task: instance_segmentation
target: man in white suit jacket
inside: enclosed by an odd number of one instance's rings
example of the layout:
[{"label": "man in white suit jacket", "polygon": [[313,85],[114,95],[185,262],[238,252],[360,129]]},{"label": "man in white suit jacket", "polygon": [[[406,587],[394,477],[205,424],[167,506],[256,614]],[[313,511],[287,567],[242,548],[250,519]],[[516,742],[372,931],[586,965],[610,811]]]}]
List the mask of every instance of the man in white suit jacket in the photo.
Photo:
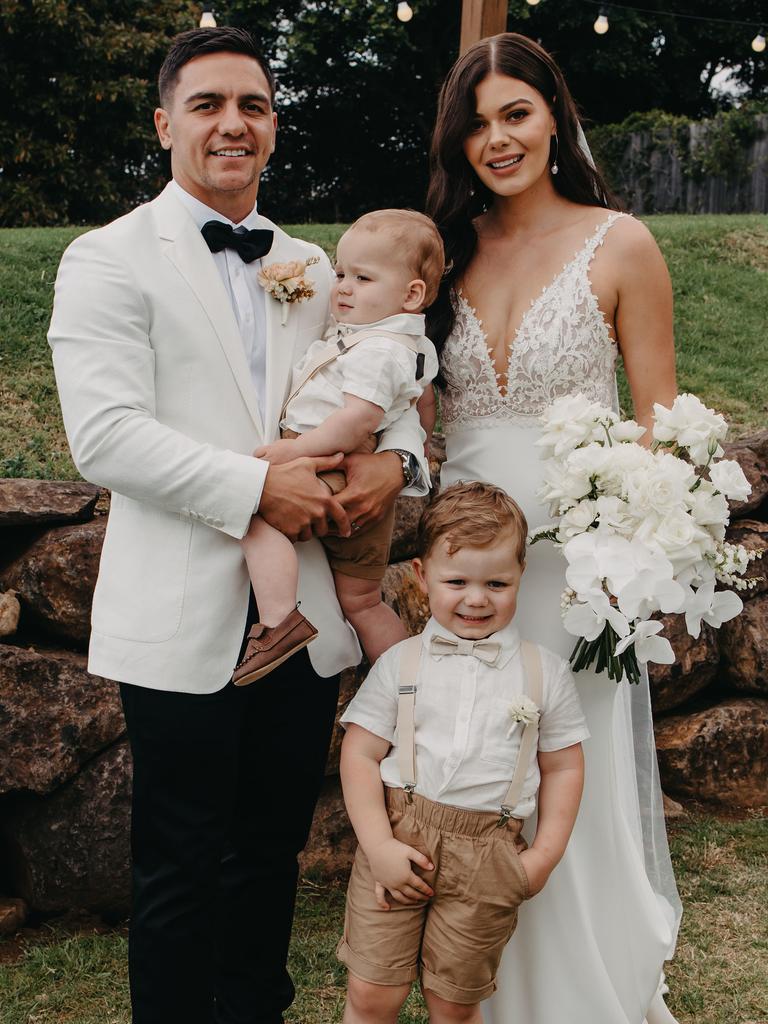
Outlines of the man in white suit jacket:
[{"label": "man in white suit jacket", "polygon": [[[66,430],[81,475],[112,490],[112,503],[93,606],[89,671],[119,681],[134,763],[132,841],[134,898],[129,955],[134,1024],[277,1024],[295,994],[285,966],[297,876],[296,856],[304,846],[321,782],[338,694],[338,672],[361,657],[356,637],[341,615],[319,536],[334,524],[344,533],[375,518],[405,483],[426,478],[418,420],[412,415],[386,433],[378,455],[347,457],[349,487],[335,500],[315,476],[316,471],[337,466],[342,458],[302,459],[273,468],[250,453],[277,436],[279,411],[289,388],[292,366],[326,327],[331,271],[322,249],[290,237],[255,211],[259,177],[274,148],[276,124],[273,75],[248,34],[236,29],[190,31],[175,39],[160,74],[160,107],[154,117],[162,146],[171,151],[173,180],[159,197],[111,224],[77,238],[64,255],[58,276],[50,337]],[[255,619],[240,543],[255,510],[299,544],[301,608],[319,629],[319,639],[258,684],[236,689],[230,681],[248,624]],[[316,296],[283,308],[256,284],[261,260],[244,261],[238,250],[245,229],[268,263],[321,258],[310,270]],[[238,229],[224,248],[210,249],[199,229],[212,219]]]}]

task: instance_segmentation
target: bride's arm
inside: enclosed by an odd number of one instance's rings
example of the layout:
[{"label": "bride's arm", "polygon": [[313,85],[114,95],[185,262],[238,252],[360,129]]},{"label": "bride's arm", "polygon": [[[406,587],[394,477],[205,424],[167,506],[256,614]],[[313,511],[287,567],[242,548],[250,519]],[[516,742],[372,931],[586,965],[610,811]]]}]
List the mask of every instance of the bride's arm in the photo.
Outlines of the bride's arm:
[{"label": "bride's arm", "polygon": [[650,444],[654,402],[671,405],[677,393],[675,370],[672,287],[667,266],[655,241],[646,227],[638,221],[630,218],[622,218],[614,230],[613,247],[614,265],[619,267],[618,298],[615,319],[615,329],[632,396],[635,420],[648,430],[642,442]]}]

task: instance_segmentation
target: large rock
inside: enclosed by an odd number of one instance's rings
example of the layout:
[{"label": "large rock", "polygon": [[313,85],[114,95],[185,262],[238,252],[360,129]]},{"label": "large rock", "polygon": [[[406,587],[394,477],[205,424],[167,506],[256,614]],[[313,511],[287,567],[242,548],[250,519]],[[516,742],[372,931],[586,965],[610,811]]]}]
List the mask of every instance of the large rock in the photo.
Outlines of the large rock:
[{"label": "large rock", "polygon": [[398,562],[415,557],[417,553],[416,546],[417,529],[420,517],[428,502],[428,497],[399,497],[396,503],[395,510],[395,519],[390,554],[390,562]]},{"label": "large rock", "polygon": [[22,648],[0,645],[0,794],[20,790],[43,794],[50,792],[77,773],[81,766],[124,732],[124,723],[116,683],[86,673],[86,657],[74,653],[42,654]]},{"label": "large rock", "polygon": [[346,814],[338,775],[326,779],[318,802],[308,843],[299,860],[300,869],[303,874],[312,873],[319,874],[326,878],[348,874],[357,844],[353,829]]},{"label": "large rock", "polygon": [[337,707],[336,721],[326,764],[325,775],[338,774],[339,768],[341,743],[345,732],[338,722],[369,670],[368,662],[364,660],[359,666],[344,670],[341,674],[340,689]]},{"label": "large rock", "polygon": [[720,659],[716,631],[703,623],[699,640],[694,640],[688,633],[683,615],[671,614],[661,617],[664,627],[663,635],[670,641],[675,655],[675,662],[670,665],[649,663],[649,671],[652,705],[655,714],[668,711],[681,705],[690,698],[704,690],[716,678]]},{"label": "large rock", "polygon": [[725,453],[724,457],[738,461],[752,487],[752,493],[746,501],[730,503],[733,516],[743,517],[756,511],[768,499],[768,430],[734,443],[724,445]]},{"label": "large rock", "polygon": [[739,808],[759,807],[768,804],[768,700],[743,698],[733,700],[686,715],[671,716],[658,722],[655,729],[662,788],[674,796]]},{"label": "large rock", "polygon": [[744,692],[768,695],[768,594],[762,594],[745,603],[743,611],[721,627],[720,645],[725,665],[725,678],[735,689]]},{"label": "large rock", "polygon": [[41,536],[6,568],[0,577],[0,589],[15,589],[21,603],[25,627],[30,619],[52,634],[77,646],[86,646],[90,631],[90,612],[107,519],[103,517],[84,524],[51,529]]},{"label": "large rock", "polygon": [[429,607],[426,597],[419,588],[414,571],[410,562],[390,564],[382,581],[382,591],[385,602],[390,605],[401,618],[407,631],[411,635],[421,632],[429,618]]},{"label": "large rock", "polygon": [[763,593],[768,593],[768,523],[750,519],[736,519],[727,529],[726,540],[734,544],[741,544],[749,551],[766,552],[751,562],[744,578],[756,580],[755,586],[750,589],[737,592],[744,600],[748,600],[758,594]]},{"label": "large rock", "polygon": [[83,522],[91,518],[99,495],[99,488],[86,482],[68,481],[51,481],[11,478],[0,478],[0,526]]},{"label": "large rock", "polygon": [[16,870],[14,888],[37,912],[48,913],[77,908],[113,915],[128,914],[130,890],[129,845],[131,771],[128,744],[122,741],[91,761],[74,780],[46,799],[29,800],[20,805],[5,827]]}]

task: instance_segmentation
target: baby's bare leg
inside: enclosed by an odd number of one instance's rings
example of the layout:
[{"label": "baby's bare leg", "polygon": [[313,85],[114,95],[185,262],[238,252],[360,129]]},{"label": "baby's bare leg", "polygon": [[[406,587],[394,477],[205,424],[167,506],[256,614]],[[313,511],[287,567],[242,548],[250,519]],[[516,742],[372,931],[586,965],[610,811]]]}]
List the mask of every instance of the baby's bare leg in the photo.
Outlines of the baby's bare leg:
[{"label": "baby's bare leg", "polygon": [[346,617],[355,630],[368,659],[371,664],[386,650],[407,637],[407,633],[398,615],[382,601],[380,582],[347,576],[335,570],[334,574],[337,596]]},{"label": "baby's bare leg", "polygon": [[381,985],[363,981],[350,973],[348,983],[348,990],[342,1024],[396,1024],[399,1011],[408,995],[411,987],[410,983],[402,985]]},{"label": "baby's bare leg", "polygon": [[292,541],[256,514],[251,520],[249,530],[241,542],[258,609],[260,622],[269,627],[277,626],[297,605],[298,561]]},{"label": "baby's bare leg", "polygon": [[451,1002],[444,999],[427,988],[424,992],[424,997],[428,1008],[430,1024],[482,1024],[482,1017],[479,1004],[475,1003],[470,1005]]}]

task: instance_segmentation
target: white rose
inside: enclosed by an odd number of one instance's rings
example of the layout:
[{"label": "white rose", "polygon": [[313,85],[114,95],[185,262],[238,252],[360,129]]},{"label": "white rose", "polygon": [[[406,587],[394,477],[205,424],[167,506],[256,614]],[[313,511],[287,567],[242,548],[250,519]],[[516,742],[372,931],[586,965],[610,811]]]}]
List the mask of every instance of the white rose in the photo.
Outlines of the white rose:
[{"label": "white rose", "polygon": [[731,460],[721,460],[711,465],[709,469],[710,479],[715,488],[728,498],[732,500],[745,501],[751,493],[752,488],[738,462]]},{"label": "white rose", "polygon": [[568,510],[559,523],[559,540],[567,540],[588,530],[597,519],[597,503],[592,500],[585,499]]},{"label": "white rose", "polygon": [[637,519],[627,502],[616,496],[605,495],[597,498],[596,502],[599,525],[601,530],[609,532],[615,532],[630,538],[634,535],[637,525]]},{"label": "white rose", "polygon": [[687,448],[693,463],[700,465],[707,464],[712,454],[716,456],[723,454],[718,442],[724,439],[727,432],[727,424],[723,417],[705,406],[696,396],[685,393],[677,396],[670,410],[656,402],[654,406],[655,425],[653,431],[654,438],[664,443],[674,442],[681,447]]},{"label": "white rose", "polygon": [[626,480],[626,498],[633,510],[652,510],[664,515],[674,510],[684,509],[689,490],[696,478],[692,468],[673,456],[665,455],[657,457],[652,468],[643,467],[628,474]]},{"label": "white rose", "polygon": [[642,427],[633,420],[617,422],[610,427],[610,434],[613,441],[620,443],[628,443],[637,442],[646,432],[646,428]]},{"label": "white rose", "polygon": [[595,422],[607,411],[595,403],[589,401],[582,393],[560,397],[548,408],[541,418],[543,428],[541,436],[534,444],[544,449],[542,457],[559,457],[590,440]]},{"label": "white rose", "polygon": [[656,541],[672,563],[676,572],[703,559],[705,553],[714,549],[714,542],[710,535],[700,528],[687,512],[677,511],[660,518],[653,535]]}]

